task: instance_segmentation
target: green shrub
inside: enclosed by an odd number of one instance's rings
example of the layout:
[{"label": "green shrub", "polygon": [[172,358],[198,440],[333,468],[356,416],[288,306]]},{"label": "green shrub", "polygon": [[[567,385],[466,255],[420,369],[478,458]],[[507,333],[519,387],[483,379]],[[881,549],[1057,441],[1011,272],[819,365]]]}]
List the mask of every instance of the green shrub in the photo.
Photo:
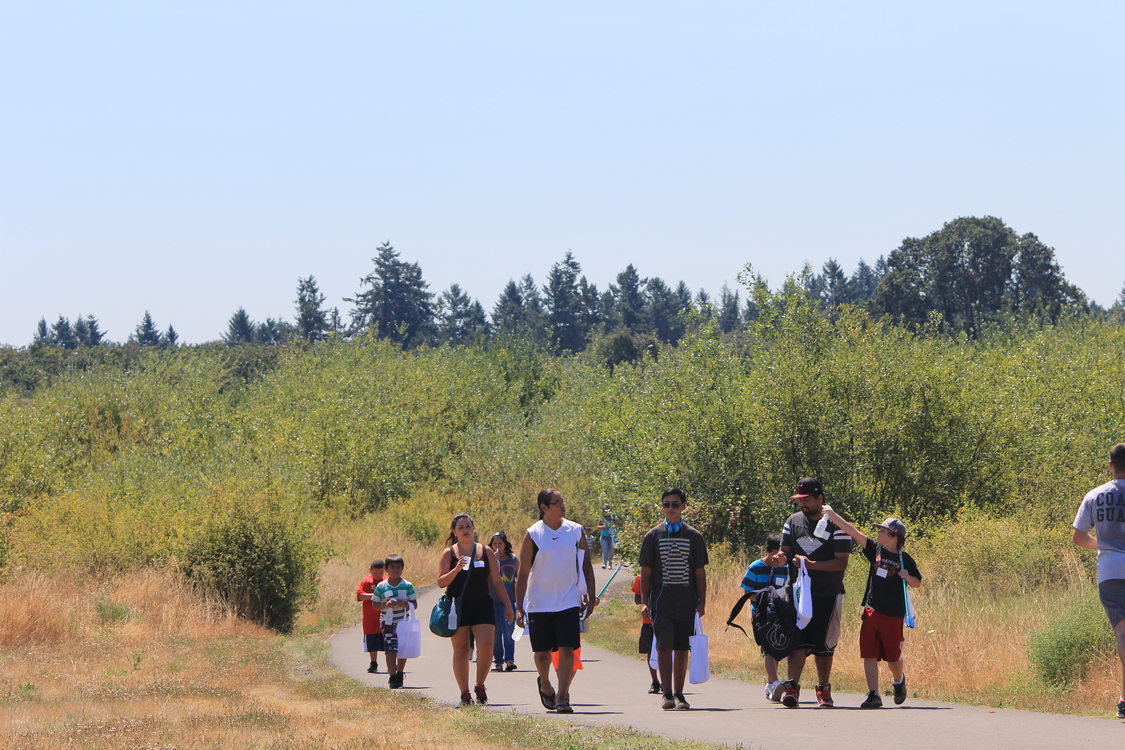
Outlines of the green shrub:
[{"label": "green shrub", "polygon": [[231,504],[201,526],[184,550],[182,565],[187,578],[219,597],[239,615],[280,631],[289,632],[301,607],[315,595],[317,583],[317,568],[323,552],[311,540],[311,527],[297,514],[283,511],[274,504],[236,503]]},{"label": "green shrub", "polygon": [[1087,592],[1080,597],[1065,604],[1046,629],[1031,633],[1029,644],[1029,657],[1036,675],[1046,684],[1058,687],[1069,687],[1081,678],[1097,655],[1114,650],[1114,639],[1102,607],[1094,594]]}]

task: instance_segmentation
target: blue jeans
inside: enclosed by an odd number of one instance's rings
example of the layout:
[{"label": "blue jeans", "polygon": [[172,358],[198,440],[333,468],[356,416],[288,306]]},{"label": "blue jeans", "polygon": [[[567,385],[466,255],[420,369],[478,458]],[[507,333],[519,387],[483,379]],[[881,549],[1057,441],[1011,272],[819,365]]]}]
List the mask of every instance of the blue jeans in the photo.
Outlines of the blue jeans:
[{"label": "blue jeans", "polygon": [[494,609],[496,617],[496,623],[494,632],[493,661],[497,664],[514,660],[514,654],[515,644],[512,636],[515,623],[508,623],[505,619],[505,609],[503,605],[494,603]]},{"label": "blue jeans", "polygon": [[602,555],[603,565],[608,565],[612,563],[612,559],[614,555],[614,545],[612,537],[601,537],[600,540],[602,551]]}]

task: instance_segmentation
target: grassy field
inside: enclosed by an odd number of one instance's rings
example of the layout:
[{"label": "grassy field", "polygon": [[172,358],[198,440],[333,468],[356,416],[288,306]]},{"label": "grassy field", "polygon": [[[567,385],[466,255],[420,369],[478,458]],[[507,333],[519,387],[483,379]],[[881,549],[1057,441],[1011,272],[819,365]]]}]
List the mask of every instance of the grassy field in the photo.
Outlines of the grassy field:
[{"label": "grassy field", "polygon": [[[335,626],[352,623],[357,613],[353,590],[375,549],[386,550],[392,542],[385,524],[369,519],[329,529],[342,554],[323,566],[321,596],[291,636],[283,636],[226,614],[220,605],[204,600],[171,571],[146,571],[97,580],[39,574],[12,577],[0,587],[0,744],[6,750],[77,748],[205,748],[290,749],[398,747],[455,748],[701,748],[705,745],[667,741],[627,730],[577,728],[541,719],[476,709],[457,710],[408,693],[364,686],[339,674],[327,664],[327,636]],[[402,551],[413,560],[436,558],[434,551],[409,547]],[[428,581],[430,574],[425,564],[417,576]]]}]

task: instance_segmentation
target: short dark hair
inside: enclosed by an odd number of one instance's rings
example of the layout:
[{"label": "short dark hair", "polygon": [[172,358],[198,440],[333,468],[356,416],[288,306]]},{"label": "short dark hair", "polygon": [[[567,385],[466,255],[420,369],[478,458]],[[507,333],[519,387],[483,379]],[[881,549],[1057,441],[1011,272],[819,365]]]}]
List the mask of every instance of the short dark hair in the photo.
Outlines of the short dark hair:
[{"label": "short dark hair", "polygon": [[1109,451],[1109,460],[1114,467],[1119,470],[1125,470],[1125,443],[1118,443]]},{"label": "short dark hair", "polygon": [[782,539],[782,535],[778,533],[775,533],[767,536],[765,543],[765,550],[768,552],[774,552],[780,550]]},{"label": "short dark hair", "polygon": [[386,568],[394,564],[398,564],[405,568],[403,557],[400,555],[388,555],[384,561]]},{"label": "short dark hair", "polygon": [[687,499],[685,493],[680,489],[676,487],[670,487],[663,492],[661,499],[663,502],[663,499],[670,495],[676,495],[679,497],[682,504],[687,504]]},{"label": "short dark hair", "polygon": [[370,564],[369,568],[380,568],[380,569],[385,567],[385,559],[375,559]]}]

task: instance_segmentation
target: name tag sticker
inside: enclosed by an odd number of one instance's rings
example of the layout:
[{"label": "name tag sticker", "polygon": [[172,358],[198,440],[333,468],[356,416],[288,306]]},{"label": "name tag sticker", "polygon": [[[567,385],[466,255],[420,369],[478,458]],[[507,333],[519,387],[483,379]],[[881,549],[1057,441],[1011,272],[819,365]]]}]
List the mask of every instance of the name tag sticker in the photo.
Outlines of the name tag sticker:
[{"label": "name tag sticker", "polygon": [[889,575],[887,569],[881,567],[876,570],[876,576],[885,578]]},{"label": "name tag sticker", "polygon": [[485,567],[485,561],[481,560],[479,560],[474,562],[474,567],[481,568]]}]

